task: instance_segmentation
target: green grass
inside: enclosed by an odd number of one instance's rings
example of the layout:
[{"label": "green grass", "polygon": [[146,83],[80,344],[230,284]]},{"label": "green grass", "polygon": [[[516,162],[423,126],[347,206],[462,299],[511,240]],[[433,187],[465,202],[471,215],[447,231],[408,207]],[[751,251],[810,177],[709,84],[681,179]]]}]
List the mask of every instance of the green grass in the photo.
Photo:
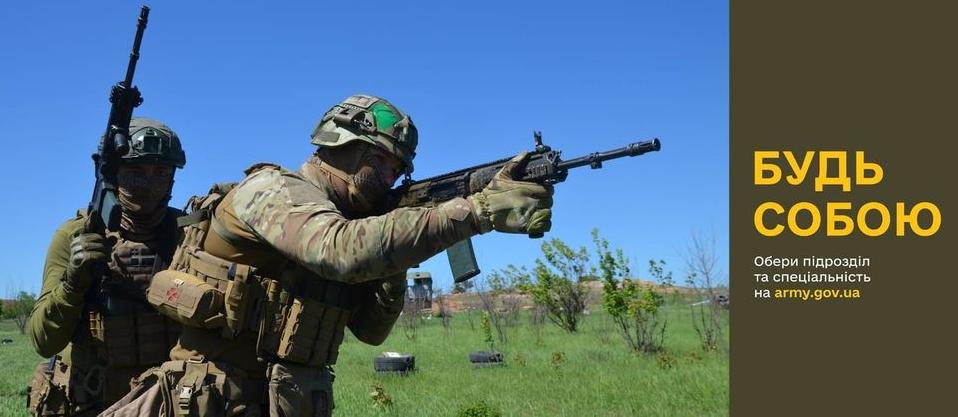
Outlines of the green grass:
[{"label": "green grass", "polygon": [[26,336],[20,334],[19,330],[12,320],[0,320],[0,339],[13,339],[13,344],[0,345],[0,387],[0,416],[27,416],[26,403],[26,388],[33,370],[42,358],[36,354]]},{"label": "green grass", "polygon": [[[509,332],[509,342],[496,348],[506,355],[507,367],[475,369],[468,362],[468,352],[485,349],[477,315],[473,319],[475,330],[471,329],[465,312],[456,315],[449,330],[444,329],[438,319],[425,321],[414,340],[409,340],[398,327],[382,346],[367,346],[351,337],[344,343],[336,369],[335,399],[337,416],[454,416],[461,407],[483,400],[501,411],[504,416],[728,416],[728,358],[726,354],[701,352],[686,306],[666,308],[669,320],[666,342],[667,354],[675,361],[671,369],[660,368],[658,357],[630,354],[607,316],[597,313],[586,317],[580,333],[567,334],[548,322],[539,341],[525,318]],[[0,381],[0,416],[26,416],[24,390],[33,367],[41,360],[10,321],[0,325],[0,338],[12,338],[15,344],[0,346],[0,361],[3,365]],[[373,371],[372,358],[385,350],[415,354],[418,371],[408,376],[377,375]],[[378,382],[394,404],[385,410],[376,407],[370,394]],[[554,352],[563,352],[564,360],[557,367],[552,360]]]}]

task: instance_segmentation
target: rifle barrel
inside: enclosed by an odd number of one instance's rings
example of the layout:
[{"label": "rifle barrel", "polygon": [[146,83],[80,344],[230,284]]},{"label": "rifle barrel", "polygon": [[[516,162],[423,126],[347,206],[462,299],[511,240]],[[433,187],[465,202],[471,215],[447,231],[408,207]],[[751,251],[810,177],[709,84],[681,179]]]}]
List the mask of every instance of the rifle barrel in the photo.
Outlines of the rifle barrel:
[{"label": "rifle barrel", "polygon": [[595,168],[601,167],[601,162],[628,156],[638,156],[653,151],[659,151],[661,147],[659,139],[655,138],[651,140],[632,143],[624,147],[604,152],[596,152],[589,155],[560,162],[556,170],[562,171],[583,166],[589,165]]},{"label": "rifle barrel", "polygon": [[131,87],[133,77],[139,54],[140,46],[145,28],[148,21],[149,7],[144,5],[141,9],[137,24],[137,29],[132,50],[130,54],[130,58],[123,86],[127,88]]}]

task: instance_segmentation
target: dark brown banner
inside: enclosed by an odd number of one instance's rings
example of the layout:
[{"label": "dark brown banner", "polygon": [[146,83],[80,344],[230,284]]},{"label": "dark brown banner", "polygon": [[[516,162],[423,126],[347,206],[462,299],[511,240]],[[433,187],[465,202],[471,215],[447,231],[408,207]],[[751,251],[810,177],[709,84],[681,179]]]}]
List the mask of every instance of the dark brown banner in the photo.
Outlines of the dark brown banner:
[{"label": "dark brown banner", "polygon": [[954,265],[957,243],[954,228],[956,145],[958,135],[957,7],[947,2],[798,1],[733,1],[731,5],[731,145],[730,157],[732,330],[731,416],[949,415],[953,413],[957,368],[955,321],[958,317],[958,287]]}]

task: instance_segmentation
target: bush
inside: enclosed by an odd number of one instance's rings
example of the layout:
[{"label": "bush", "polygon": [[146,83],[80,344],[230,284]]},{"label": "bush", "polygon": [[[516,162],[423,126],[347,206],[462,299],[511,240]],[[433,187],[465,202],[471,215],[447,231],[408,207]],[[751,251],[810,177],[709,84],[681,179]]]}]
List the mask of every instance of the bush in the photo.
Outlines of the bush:
[{"label": "bush", "polygon": [[586,299],[588,295],[588,288],[580,283],[585,279],[590,276],[589,257],[585,247],[575,251],[556,237],[542,244],[542,250],[545,260],[537,259],[534,271],[536,282],[522,285],[521,289],[532,297],[534,302],[545,309],[547,317],[561,328],[569,332],[576,332],[582,315],[586,306]]},{"label": "bush", "polygon": [[452,316],[452,313],[448,307],[445,295],[442,290],[437,290],[435,298],[437,305],[437,310],[434,317],[441,319],[441,324],[445,330],[449,330]]},{"label": "bush", "polygon": [[[603,284],[603,306],[618,326],[627,346],[635,352],[656,353],[663,349],[667,321],[659,312],[664,303],[664,298],[654,285],[643,283],[636,279],[628,278],[629,274],[628,262],[621,249],[611,250],[607,240],[599,236],[598,230],[593,229],[592,234],[599,260],[599,269]],[[664,269],[665,262],[649,260],[649,272],[658,281],[671,281],[671,273],[665,274]]]},{"label": "bush", "polygon": [[705,352],[725,350],[724,334],[725,318],[724,312],[725,308],[721,303],[717,302],[723,292],[718,283],[722,274],[717,265],[717,256],[715,252],[714,236],[709,238],[693,234],[685,256],[688,275],[686,282],[691,289],[694,299],[708,301],[696,303],[690,306],[692,322],[702,348]]},{"label": "bush", "polygon": [[385,390],[381,382],[376,382],[372,385],[373,391],[369,394],[374,407],[382,410],[389,409],[394,404],[391,397]]},{"label": "bush", "polygon": [[484,401],[481,400],[464,406],[459,409],[456,415],[458,417],[501,417],[502,415],[501,411],[500,411]]},{"label": "bush", "polygon": [[482,314],[480,323],[481,333],[483,338],[483,342],[487,344],[491,352],[495,350],[495,340],[492,333],[492,321],[489,313],[484,311]]},{"label": "bush", "polygon": [[424,303],[422,299],[406,299],[403,306],[403,310],[399,318],[399,326],[408,340],[415,341],[417,337],[419,329],[422,323],[422,312],[424,308]]},{"label": "bush", "polygon": [[484,311],[484,317],[488,318],[496,332],[499,342],[506,344],[508,339],[506,328],[515,326],[520,315],[522,300],[510,292],[516,287],[516,283],[528,282],[528,274],[524,268],[520,269],[510,264],[506,269],[493,271],[483,279],[475,281],[474,288],[476,297],[479,301],[479,307]]}]

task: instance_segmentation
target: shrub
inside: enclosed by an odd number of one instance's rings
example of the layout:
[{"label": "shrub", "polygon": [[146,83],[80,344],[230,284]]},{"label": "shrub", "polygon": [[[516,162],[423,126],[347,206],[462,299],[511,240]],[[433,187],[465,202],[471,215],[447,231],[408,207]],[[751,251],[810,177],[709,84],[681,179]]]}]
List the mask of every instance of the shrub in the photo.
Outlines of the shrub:
[{"label": "shrub", "polygon": [[372,385],[373,390],[370,394],[371,399],[374,407],[383,410],[390,408],[393,404],[391,397],[385,390],[382,384],[377,382]]},{"label": "shrub", "polygon": [[490,351],[494,351],[495,340],[492,333],[492,321],[488,312],[483,312],[481,319],[480,325],[482,337],[484,342],[489,346]]},{"label": "shrub", "polygon": [[693,235],[685,256],[688,275],[686,282],[690,287],[695,298],[706,302],[699,302],[690,306],[692,321],[703,350],[707,352],[725,349],[724,338],[724,307],[716,301],[721,292],[718,282],[722,272],[718,269],[714,238],[707,239],[698,235]]},{"label": "shrub", "polygon": [[415,341],[417,337],[419,329],[422,323],[422,311],[424,307],[424,302],[420,299],[408,299],[407,297],[403,306],[403,310],[399,319],[399,326],[408,340]]},{"label": "shrub", "polygon": [[569,332],[576,332],[585,307],[589,289],[580,283],[589,276],[591,271],[588,267],[589,257],[585,247],[575,251],[556,237],[542,244],[541,248],[545,261],[537,258],[534,273],[537,282],[521,285],[522,290],[531,296],[534,302],[545,309],[546,316],[561,328]]},{"label": "shrub", "polygon": [[500,411],[484,401],[481,400],[470,404],[462,406],[458,411],[456,415],[458,417],[501,417],[502,415],[501,411]]},{"label": "shrub", "polygon": [[[636,279],[628,278],[630,272],[627,261],[621,249],[611,250],[608,241],[600,236],[597,229],[593,229],[592,234],[599,260],[599,269],[603,284],[603,305],[619,329],[628,347],[634,352],[655,353],[662,351],[667,323],[660,310],[664,303],[664,298],[654,285],[643,283]],[[664,274],[664,261],[650,261],[649,273],[659,281],[671,278],[671,273]]]}]

